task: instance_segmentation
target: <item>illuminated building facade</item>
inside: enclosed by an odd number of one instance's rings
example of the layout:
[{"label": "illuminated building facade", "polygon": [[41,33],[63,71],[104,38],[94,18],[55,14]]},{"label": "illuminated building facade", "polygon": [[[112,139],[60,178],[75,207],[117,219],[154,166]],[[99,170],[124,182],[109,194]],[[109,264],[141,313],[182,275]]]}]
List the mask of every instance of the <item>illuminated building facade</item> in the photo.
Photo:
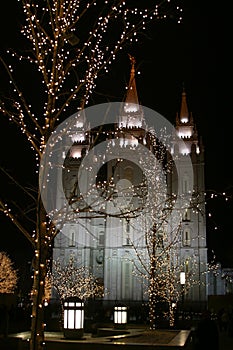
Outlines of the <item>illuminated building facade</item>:
[{"label": "illuminated building facade", "polygon": [[[66,198],[72,198],[72,206],[75,210],[79,207],[79,219],[75,218],[64,226],[62,230],[55,239],[53,251],[53,260],[59,258],[65,265],[71,255],[76,259],[78,265],[89,267],[91,272],[106,289],[106,293],[103,299],[106,304],[118,302],[131,303],[143,303],[148,301],[148,280],[136,271],[143,271],[138,255],[139,251],[141,256],[146,256],[146,246],[143,222],[138,221],[137,225],[133,225],[129,217],[114,216],[88,215],[86,210],[81,210],[86,204],[82,202],[80,192],[78,188],[78,177],[77,172],[85,156],[91,149],[100,135],[98,130],[93,130],[87,133],[88,126],[84,127],[87,122],[84,118],[79,120],[79,124],[72,139],[74,143],[70,150],[69,154],[64,161],[64,168],[63,181]],[[188,275],[194,264],[196,272],[192,275],[193,279],[200,282],[193,286],[185,296],[185,302],[204,303],[207,298],[207,283],[206,278],[207,258],[205,210],[204,193],[205,189],[204,176],[204,151],[203,146],[199,139],[192,115],[188,109],[185,90],[182,94],[180,113],[177,113],[175,126],[178,136],[185,142],[173,144],[171,154],[177,153],[181,159],[190,156],[192,162],[194,185],[191,189],[191,181],[184,171],[181,181],[184,193],[193,190],[193,195],[198,197],[198,206],[185,209],[179,229],[179,243],[176,247],[176,254],[183,263],[182,269]],[[146,127],[142,109],[139,103],[135,78],[135,61],[131,56],[131,73],[123,110],[115,124],[102,129],[102,140],[111,139],[113,143],[115,138],[120,135],[120,145],[127,154],[127,147],[136,150],[139,144],[151,147],[146,135]],[[141,198],[135,189],[139,189],[143,181],[143,171],[125,156],[122,150],[122,160],[113,160],[108,162],[99,170],[96,182],[114,183],[118,193],[108,205],[114,205],[123,212],[127,208],[137,207],[141,205]],[[175,180],[171,173],[168,177],[168,188],[172,193]],[[86,182],[86,191],[88,192],[89,180],[87,175]],[[93,154],[92,163],[99,155]],[[143,262],[149,264],[148,258]]]}]

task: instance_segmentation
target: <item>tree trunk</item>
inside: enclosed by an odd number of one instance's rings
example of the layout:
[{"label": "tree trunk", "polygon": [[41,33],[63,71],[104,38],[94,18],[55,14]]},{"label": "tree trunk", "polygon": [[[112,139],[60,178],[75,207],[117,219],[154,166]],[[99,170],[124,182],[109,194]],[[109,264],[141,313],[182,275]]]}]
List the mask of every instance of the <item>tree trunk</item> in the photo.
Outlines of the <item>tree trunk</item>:
[{"label": "tree trunk", "polygon": [[169,302],[169,325],[170,327],[174,327],[175,323],[175,321],[174,308],[171,302]]},{"label": "tree trunk", "polygon": [[156,296],[154,291],[150,289],[149,300],[149,322],[151,331],[156,329],[156,307],[155,309],[156,303]]},{"label": "tree trunk", "polygon": [[44,288],[47,264],[49,256],[49,247],[48,243],[46,239],[47,230],[46,219],[46,213],[39,199],[38,210],[38,223],[36,235],[35,244],[34,269],[33,286],[31,294],[32,294],[32,314],[31,329],[30,350],[40,350],[44,349]]},{"label": "tree trunk", "polygon": [[156,228],[154,225],[153,232],[153,238],[150,243],[150,276],[149,283],[150,281],[149,292],[149,319],[150,329],[152,330],[156,329],[156,304],[157,300],[156,279],[156,257],[155,259],[156,253]]},{"label": "tree trunk", "polygon": [[150,277],[149,296],[149,319],[150,329],[152,330],[156,329],[156,305],[157,299],[156,282],[155,277],[156,265],[155,260],[152,255],[151,259],[150,268]]}]

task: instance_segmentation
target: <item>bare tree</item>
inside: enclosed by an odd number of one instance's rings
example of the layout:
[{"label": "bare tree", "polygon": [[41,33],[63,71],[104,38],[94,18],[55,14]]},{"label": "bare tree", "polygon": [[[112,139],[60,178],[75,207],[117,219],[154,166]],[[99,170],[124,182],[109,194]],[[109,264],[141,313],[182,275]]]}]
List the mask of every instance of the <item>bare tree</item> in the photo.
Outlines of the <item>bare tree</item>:
[{"label": "bare tree", "polygon": [[[88,2],[77,1],[51,0],[40,1],[32,0],[22,0],[24,22],[21,31],[25,38],[22,42],[21,47],[25,48],[24,52],[9,51],[10,57],[0,59],[9,79],[9,95],[1,97],[0,111],[7,117],[11,123],[15,124],[27,140],[31,148],[35,151],[37,163],[39,163],[49,137],[59,123],[67,117],[71,111],[81,110],[90,103],[90,97],[95,88],[101,73],[107,73],[118,52],[123,48],[126,43],[137,42],[138,38],[137,33],[145,28],[147,22],[165,19],[170,13],[174,14],[177,8],[172,2],[165,1],[159,2],[150,9],[139,9],[132,7],[127,7],[127,3],[121,0],[114,0],[109,2],[92,0]],[[4,200],[0,199],[0,209],[24,235],[31,243],[35,252],[34,265],[34,277],[32,291],[32,321],[30,350],[42,349],[44,341],[43,316],[44,294],[44,287],[46,272],[52,242],[57,232],[47,215],[42,202],[40,193],[24,187],[7,174],[28,198],[27,204],[23,208],[19,208],[19,203],[8,203]],[[33,76],[33,90],[28,79],[28,87],[24,85],[24,79],[19,76],[23,64],[24,75]],[[178,8],[178,21],[180,21],[180,9]]]},{"label": "bare tree", "polygon": [[[188,191],[179,190],[179,179],[176,178],[176,165],[170,156],[170,141],[172,141],[172,135],[163,134],[166,138],[166,142],[159,142],[154,132],[147,134],[150,139],[149,146],[155,157],[143,156],[145,176],[145,183],[141,183],[141,187],[150,191],[150,201],[146,200],[144,204],[144,213],[151,213],[141,217],[139,222],[137,218],[133,221],[129,218],[134,231],[138,233],[131,238],[131,243],[135,253],[130,259],[134,267],[134,272],[137,277],[145,281],[145,289],[148,296],[149,304],[149,321],[151,330],[158,327],[157,317],[158,317],[157,307],[160,302],[166,302],[168,305],[168,314],[170,326],[174,326],[174,307],[183,296],[188,293],[190,289],[196,285],[206,284],[206,274],[213,268],[206,263],[201,269],[194,257],[184,258],[181,254],[181,248],[183,243],[182,232],[182,223],[186,216],[188,211],[192,211],[194,216],[195,214],[205,215],[204,209],[205,203],[205,197],[203,193],[196,193],[192,187]],[[185,171],[190,171],[190,180],[192,176],[192,165],[191,160],[186,163]],[[180,282],[180,274],[182,271],[186,278],[184,286]],[[183,156],[177,153],[175,157],[177,161]],[[182,179],[182,170],[179,168],[179,175]],[[148,196],[148,192],[143,191],[146,198]],[[170,185],[172,181],[173,186]]]},{"label": "bare tree", "polygon": [[[167,315],[169,320],[169,326],[174,327],[174,313],[177,308],[177,303],[184,300],[184,295],[189,293],[190,289],[197,285],[202,285],[207,286],[207,282],[206,275],[216,267],[215,263],[210,264],[206,263],[206,266],[202,266],[201,278],[199,278],[199,267],[197,261],[192,257],[184,259],[180,255],[181,235],[181,222],[177,225],[169,226],[166,221],[166,216],[163,216],[163,220],[160,223],[160,228],[156,231],[156,224],[151,230],[144,233],[141,240],[144,240],[146,249],[142,249],[144,244],[136,242],[131,242],[133,246],[137,259],[133,259],[135,277],[145,281],[145,291],[148,295],[149,303],[149,320],[150,328],[154,329],[158,328],[158,320],[161,316],[158,312],[158,305],[161,303],[168,305],[168,311]],[[182,273],[184,277],[184,282],[180,281]],[[164,307],[164,315],[166,314]]]}]

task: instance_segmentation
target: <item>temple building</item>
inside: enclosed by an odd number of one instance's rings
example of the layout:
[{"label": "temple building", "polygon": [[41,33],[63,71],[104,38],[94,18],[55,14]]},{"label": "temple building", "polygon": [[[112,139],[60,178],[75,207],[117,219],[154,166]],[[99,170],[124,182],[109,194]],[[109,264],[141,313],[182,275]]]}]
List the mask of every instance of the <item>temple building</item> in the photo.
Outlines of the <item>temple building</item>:
[{"label": "temple building", "polygon": [[[73,144],[64,160],[63,182],[64,194],[70,202],[75,214],[71,220],[64,224],[62,229],[55,239],[53,249],[53,260],[59,259],[64,266],[72,255],[78,266],[86,266],[105,289],[105,295],[100,300],[103,306],[111,306],[117,303],[123,303],[130,306],[148,303],[148,296],[150,256],[148,252],[148,229],[145,223],[146,214],[138,216],[134,214],[144,205],[144,195],[149,195],[149,189],[145,190],[146,184],[142,166],[129,155],[129,151],[135,154],[140,154],[139,145],[143,146],[152,152],[155,148],[152,138],[148,136],[148,131],[143,109],[139,102],[135,76],[135,59],[130,56],[131,69],[128,87],[122,108],[115,123],[107,124],[100,130],[96,128],[89,130],[87,119],[83,116],[79,119],[76,130],[72,137]],[[174,228],[163,223],[156,233],[156,257],[169,245],[170,259],[175,274],[185,273],[185,282],[184,302],[188,305],[192,304],[203,307],[207,300],[207,252],[206,239],[204,163],[204,149],[196,128],[193,116],[188,107],[186,93],[183,88],[180,109],[176,116],[174,128],[177,133],[178,141],[174,142],[169,152],[171,156],[177,155],[182,163],[188,156],[191,160],[193,172],[193,179],[189,179],[189,174],[184,168],[180,181],[184,194],[191,193],[192,205],[186,207],[182,214],[178,227]],[[88,166],[93,167],[98,157],[102,157],[103,166],[98,169],[95,183],[99,196],[105,199],[102,204],[98,201],[99,210],[96,210],[95,215],[89,215],[88,209],[96,200],[90,187],[91,179],[86,175],[84,189],[80,190],[78,183],[78,171],[82,165],[83,160],[87,154],[91,155]],[[107,140],[111,147],[118,142],[121,149],[121,159],[112,157],[108,162],[104,161],[105,155],[95,151],[95,146]],[[177,186],[177,174],[169,173],[166,178],[168,192],[172,194]],[[174,247],[170,244],[172,235],[176,236]],[[86,203],[82,196],[85,191],[89,202]],[[175,281],[177,288],[181,288],[179,281]],[[144,162],[148,162],[145,155]],[[105,211],[109,215],[102,215]],[[163,276],[168,277],[165,271]],[[58,204],[61,198],[57,198]]]}]

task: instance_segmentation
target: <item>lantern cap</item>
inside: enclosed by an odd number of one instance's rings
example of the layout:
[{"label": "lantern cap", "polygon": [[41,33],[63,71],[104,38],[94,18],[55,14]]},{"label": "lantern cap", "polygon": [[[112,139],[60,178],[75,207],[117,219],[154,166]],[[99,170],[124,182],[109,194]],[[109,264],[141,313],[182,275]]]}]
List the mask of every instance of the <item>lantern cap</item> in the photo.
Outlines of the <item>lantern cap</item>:
[{"label": "lantern cap", "polygon": [[122,303],[117,303],[113,306],[116,307],[127,307],[128,309],[128,306],[126,304]]},{"label": "lantern cap", "polygon": [[80,298],[76,296],[71,296],[66,298],[65,297],[64,302],[82,302],[84,301]]}]

